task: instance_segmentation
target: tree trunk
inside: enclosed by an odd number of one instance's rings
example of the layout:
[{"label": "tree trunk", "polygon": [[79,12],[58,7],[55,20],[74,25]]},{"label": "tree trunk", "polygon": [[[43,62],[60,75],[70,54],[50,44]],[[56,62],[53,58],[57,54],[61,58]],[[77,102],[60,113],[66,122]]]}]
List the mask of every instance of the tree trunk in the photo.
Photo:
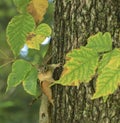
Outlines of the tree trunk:
[{"label": "tree trunk", "polygon": [[[53,60],[54,64],[59,62],[64,64],[65,60],[65,55],[71,50],[79,47],[86,44],[86,41],[89,36],[94,34],[99,31],[103,32],[103,33],[107,31],[111,33],[113,40],[113,46],[116,47],[120,47],[120,1],[118,0],[63,0],[55,0],[54,26],[54,35],[52,44],[53,48],[54,55]],[[103,99],[101,98],[93,100],[90,99],[95,91],[93,84],[95,80],[94,79],[88,84],[82,84],[78,87],[65,87],[58,85],[54,85],[56,86],[52,87],[54,100],[55,105],[50,107],[50,109],[51,123],[120,123],[120,89],[117,90],[114,94],[109,96],[108,100],[104,103]],[[58,69],[56,73],[55,78],[58,76],[61,71],[61,67],[60,69]]]}]

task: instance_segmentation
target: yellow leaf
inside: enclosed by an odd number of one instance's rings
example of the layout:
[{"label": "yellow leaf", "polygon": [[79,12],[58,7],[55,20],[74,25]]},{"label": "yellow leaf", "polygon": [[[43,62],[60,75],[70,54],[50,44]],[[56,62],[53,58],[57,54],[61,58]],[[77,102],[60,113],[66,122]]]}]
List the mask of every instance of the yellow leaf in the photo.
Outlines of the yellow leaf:
[{"label": "yellow leaf", "polygon": [[39,35],[33,34],[35,33],[30,33],[27,37],[27,39],[26,43],[29,48],[35,49],[39,50],[40,48],[40,44],[45,40],[45,36]]},{"label": "yellow leaf", "polygon": [[115,69],[119,67],[120,65],[120,60],[119,62],[120,58],[120,57],[115,57],[111,58],[111,59],[107,65],[107,67],[112,68],[110,69]]},{"label": "yellow leaf", "polygon": [[41,22],[43,19],[43,17],[46,12],[46,10],[48,6],[48,0],[31,0],[31,1],[27,9],[29,13],[33,16],[36,22],[37,23]]}]

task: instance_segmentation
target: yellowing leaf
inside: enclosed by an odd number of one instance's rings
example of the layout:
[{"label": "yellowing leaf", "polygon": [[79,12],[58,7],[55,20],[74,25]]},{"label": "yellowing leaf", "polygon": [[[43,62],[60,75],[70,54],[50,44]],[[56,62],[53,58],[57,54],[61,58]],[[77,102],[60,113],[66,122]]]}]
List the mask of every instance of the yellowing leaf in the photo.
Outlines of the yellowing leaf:
[{"label": "yellowing leaf", "polygon": [[118,87],[120,84],[120,67],[119,69],[117,68],[118,69],[113,69],[113,70],[109,68],[107,68],[103,70],[102,74],[100,74],[97,80],[96,85],[96,91],[92,98],[93,99],[98,98],[102,96],[106,96],[113,93]]},{"label": "yellowing leaf", "polygon": [[40,44],[45,40],[45,36],[39,35],[33,34],[35,33],[30,33],[27,38],[27,39],[26,43],[29,48],[35,49],[39,50],[40,48]]},{"label": "yellowing leaf", "polygon": [[97,69],[98,61],[98,57],[99,59],[97,52],[93,50],[88,48],[82,47],[81,46],[80,50],[78,50],[76,49],[72,51],[73,52],[67,54],[67,57],[68,59],[64,67],[64,69],[62,75],[60,79],[57,83],[64,85],[77,86],[78,86],[80,82],[89,82],[91,80],[95,73],[96,67]]},{"label": "yellowing leaf", "polygon": [[115,69],[119,67],[120,65],[120,58],[116,57],[113,57],[109,62],[107,65],[107,67],[112,68],[110,69]]},{"label": "yellowing leaf", "polygon": [[43,19],[43,17],[46,12],[46,10],[48,6],[48,0],[32,0],[29,5],[28,7],[28,11],[34,18],[36,22],[37,23],[41,22]]},{"label": "yellowing leaf", "polygon": [[119,66],[120,62],[118,59],[120,56],[120,50],[116,48],[114,50],[110,51],[110,52],[103,55],[102,59],[99,64],[98,70],[98,74],[100,74],[101,73],[103,69],[105,69],[106,66],[113,69],[115,68],[115,69]]},{"label": "yellowing leaf", "polygon": [[36,28],[34,32],[32,32],[27,36],[27,40],[26,43],[28,46],[30,48],[39,50],[40,48],[40,44],[44,41],[47,36],[50,36],[52,31],[50,27],[48,27],[50,26],[44,23],[41,24]]},{"label": "yellowing leaf", "polygon": [[114,50],[109,53],[108,53],[104,55],[102,60],[101,61],[100,66],[98,68],[98,74],[99,74],[97,79],[96,86],[96,90],[95,94],[94,94],[92,99],[98,98],[104,96],[108,96],[108,95],[113,93],[118,87],[120,84],[120,50],[118,49],[114,49]]}]

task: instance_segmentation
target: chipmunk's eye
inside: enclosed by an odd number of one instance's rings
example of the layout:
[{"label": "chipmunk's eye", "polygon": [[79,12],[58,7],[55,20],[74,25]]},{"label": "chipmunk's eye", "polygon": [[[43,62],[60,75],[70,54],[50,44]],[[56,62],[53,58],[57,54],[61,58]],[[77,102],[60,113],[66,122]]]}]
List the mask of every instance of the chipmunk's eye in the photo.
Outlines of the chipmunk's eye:
[{"label": "chipmunk's eye", "polygon": [[38,69],[39,74],[40,73],[43,73],[48,71],[48,66],[44,65],[42,66]]},{"label": "chipmunk's eye", "polygon": [[48,71],[48,67],[46,66],[44,66],[44,72]]}]

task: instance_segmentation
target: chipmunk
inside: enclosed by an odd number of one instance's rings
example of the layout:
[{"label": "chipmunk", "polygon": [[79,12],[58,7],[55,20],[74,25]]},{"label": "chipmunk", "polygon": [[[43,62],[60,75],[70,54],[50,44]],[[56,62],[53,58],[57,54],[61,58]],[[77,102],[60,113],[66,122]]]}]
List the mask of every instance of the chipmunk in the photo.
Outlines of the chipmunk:
[{"label": "chipmunk", "polygon": [[40,80],[40,85],[43,92],[48,98],[49,102],[53,105],[52,92],[51,87],[50,89],[50,85],[55,81],[53,78],[53,73],[55,69],[55,68],[60,67],[60,62],[59,64],[55,64],[47,65],[40,67],[38,75],[38,79]]},{"label": "chipmunk", "polygon": [[42,123],[48,123],[50,121],[49,116],[48,109],[49,105],[49,101],[54,107],[54,102],[52,96],[52,91],[50,87],[50,86],[55,80],[53,78],[53,73],[55,69],[56,68],[60,66],[60,64],[53,64],[47,65],[48,64],[44,65],[41,67],[40,67],[38,75],[38,79],[40,80],[40,85],[43,92],[42,95],[41,99],[41,103],[39,113],[39,122]]}]

